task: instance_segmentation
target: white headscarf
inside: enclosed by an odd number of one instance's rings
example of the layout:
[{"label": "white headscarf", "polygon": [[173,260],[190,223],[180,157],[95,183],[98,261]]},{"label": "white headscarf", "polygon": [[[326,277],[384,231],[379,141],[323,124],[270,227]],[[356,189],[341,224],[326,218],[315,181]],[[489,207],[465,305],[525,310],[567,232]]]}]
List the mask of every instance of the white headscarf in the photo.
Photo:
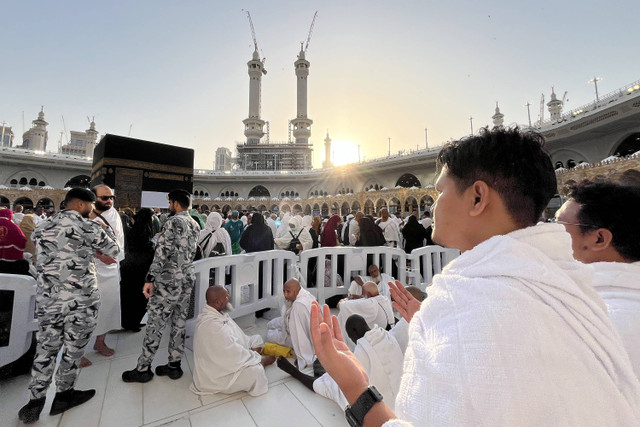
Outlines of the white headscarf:
[{"label": "white headscarf", "polygon": [[307,229],[311,228],[312,223],[313,219],[310,215],[307,215],[302,218],[302,220],[301,225]]},{"label": "white headscarf", "polygon": [[288,234],[289,228],[288,224],[291,217],[291,215],[287,212],[282,215],[280,225],[277,230],[277,233],[275,237],[282,237]]},{"label": "white headscarf", "polygon": [[201,244],[209,234],[213,233],[203,250],[203,254],[208,255],[218,242],[222,243],[225,249],[225,255],[232,255],[231,241],[227,230],[221,227],[222,221],[222,216],[216,212],[211,212],[207,218],[205,228],[200,232],[198,244]]}]

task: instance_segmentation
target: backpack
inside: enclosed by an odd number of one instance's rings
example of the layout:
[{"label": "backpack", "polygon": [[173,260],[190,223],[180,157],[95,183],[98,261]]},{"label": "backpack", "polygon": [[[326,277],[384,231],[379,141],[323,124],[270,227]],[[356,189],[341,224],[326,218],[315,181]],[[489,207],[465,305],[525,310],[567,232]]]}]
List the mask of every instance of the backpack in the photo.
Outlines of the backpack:
[{"label": "backpack", "polygon": [[203,258],[224,255],[225,253],[224,245],[220,241],[216,244],[209,254],[204,254],[204,249],[207,245],[212,236],[213,233],[208,234],[202,241],[197,244],[196,253],[194,257],[194,262]]},{"label": "backpack", "polygon": [[294,236],[292,232],[290,230],[289,233],[292,237],[292,240],[291,240],[287,249],[288,250],[293,252],[297,255],[300,251],[301,250],[297,248],[297,245],[301,244],[299,237],[302,232],[304,229],[303,227],[298,234],[297,236]]}]

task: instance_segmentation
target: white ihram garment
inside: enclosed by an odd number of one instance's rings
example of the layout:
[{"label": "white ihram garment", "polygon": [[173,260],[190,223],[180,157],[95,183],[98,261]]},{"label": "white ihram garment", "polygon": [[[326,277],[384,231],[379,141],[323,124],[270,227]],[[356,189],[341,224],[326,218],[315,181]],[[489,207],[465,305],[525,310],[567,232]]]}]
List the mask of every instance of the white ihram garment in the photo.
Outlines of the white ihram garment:
[{"label": "white ihram garment", "polygon": [[608,310],[609,315],[621,338],[630,358],[636,376],[640,377],[640,262],[630,263],[604,262],[590,264],[595,268],[594,286],[599,295],[603,298]]},{"label": "white ihram garment", "polygon": [[339,303],[339,309],[338,320],[343,336],[345,342],[352,351],[355,347],[355,343],[349,338],[345,328],[347,319],[353,314],[357,314],[363,317],[367,324],[372,329],[376,324],[384,329],[389,324],[393,325],[395,322],[393,315],[393,309],[389,298],[382,295],[378,295],[373,297],[348,300],[344,300]]},{"label": "white ihram garment", "polygon": [[308,375],[313,375],[313,363],[316,358],[315,351],[311,338],[310,329],[310,313],[312,302],[317,299],[305,289],[301,288],[294,302],[289,304],[285,304],[283,316],[270,321],[267,326],[267,341],[291,347],[296,355],[297,367],[300,371]]},{"label": "white ihram garment", "polygon": [[[390,282],[395,283],[395,279],[391,276],[384,273],[380,273],[380,282],[377,284],[371,276],[362,276],[363,283],[370,282],[376,283],[378,290],[379,294],[391,298],[390,292],[388,284]],[[352,281],[349,288],[348,295],[362,295],[362,286],[358,285],[355,281]]]},{"label": "white ihram garment", "polygon": [[[451,262],[433,281],[430,294],[412,320],[401,385],[396,402],[396,414],[399,419],[419,425],[626,425],[640,425],[640,386],[619,336],[608,316],[603,302],[592,286],[593,268],[573,261],[570,237],[562,225],[543,224],[490,238]],[[390,420],[386,426],[407,425],[400,420]]]},{"label": "white ihram garment", "polygon": [[231,394],[240,391],[246,391],[254,397],[268,392],[268,382],[261,361],[261,356],[250,348],[263,347],[263,340],[259,335],[247,336],[227,313],[221,313],[210,305],[206,305],[198,317],[194,337],[194,363],[193,382],[190,387],[191,391],[199,395],[205,395],[219,393]]},{"label": "white ihram garment", "polygon": [[[367,373],[370,385],[374,385],[383,396],[386,403],[393,409],[396,396],[400,385],[402,370],[403,354],[396,340],[392,334],[379,327],[375,327],[358,340],[354,354]],[[334,401],[344,410],[348,403],[335,381],[326,373],[312,383],[315,392]]]},{"label": "white ihram garment", "polygon": [[[124,259],[124,236],[122,224],[120,216],[116,209],[112,207],[101,214],[112,229],[115,235],[120,248],[120,253],[116,258],[117,262],[112,264],[108,265],[96,258],[95,260],[96,274],[96,281],[100,294],[101,303],[98,312],[98,318],[97,325],[93,333],[94,336],[101,335],[113,330],[121,329],[120,283],[120,279],[119,262]],[[106,223],[99,217],[95,217],[94,221],[100,223]]]}]

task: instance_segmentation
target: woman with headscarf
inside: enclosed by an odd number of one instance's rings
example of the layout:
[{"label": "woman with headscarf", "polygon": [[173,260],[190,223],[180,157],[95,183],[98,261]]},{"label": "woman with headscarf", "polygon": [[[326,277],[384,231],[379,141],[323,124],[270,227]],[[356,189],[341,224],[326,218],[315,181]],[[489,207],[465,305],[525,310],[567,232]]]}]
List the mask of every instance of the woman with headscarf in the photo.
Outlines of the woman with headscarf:
[{"label": "woman with headscarf", "polygon": [[[25,214],[19,226],[26,238],[26,242],[24,251],[30,253],[35,258],[35,248],[34,244],[31,240],[31,235],[35,228],[34,218],[33,214]],[[31,259],[34,260],[34,258]]]},{"label": "woman with headscarf", "polygon": [[149,268],[153,260],[155,250],[152,240],[154,236],[153,217],[153,210],[146,208],[142,208],[134,215],[131,228],[125,237],[125,257],[120,266],[120,277],[121,325],[126,330],[137,332],[140,328],[140,322],[146,313],[147,301],[142,291]]},{"label": "woman with headscarf", "polygon": [[313,244],[311,236],[307,228],[302,227],[300,218],[294,216],[289,218],[287,225],[288,225],[288,231],[281,237],[275,239],[275,244],[279,249],[290,250],[291,241],[296,237],[299,241],[296,254],[303,250],[311,249]]},{"label": "woman with headscarf", "polygon": [[19,227],[12,221],[13,215],[13,210],[4,208],[6,209],[0,209],[0,272],[10,274],[14,274],[29,275],[29,262],[24,259],[24,252],[26,241],[25,235]]},{"label": "woman with headscarf", "polygon": [[369,216],[365,216],[361,218],[359,224],[360,228],[359,232],[359,236],[356,242],[356,246],[380,246],[384,245],[386,241],[383,235],[383,233],[379,226],[376,225]]},{"label": "woman with headscarf", "polygon": [[312,241],[312,248],[318,248],[318,242],[319,234],[313,227],[313,217],[309,215],[305,215],[302,219],[301,225],[308,230],[310,235],[311,235]]},{"label": "woman with headscarf", "polygon": [[[222,217],[218,212],[213,212],[207,217],[207,221],[204,229],[200,232],[198,244],[202,249],[203,257],[209,257],[216,246],[220,249],[224,250],[223,255],[232,255],[232,247],[230,235],[224,227],[222,227]],[[218,254],[220,254],[221,250],[217,250]]]},{"label": "woman with headscarf", "polygon": [[406,223],[402,229],[401,232],[405,239],[404,249],[407,254],[410,254],[412,250],[424,246],[424,240],[426,239],[430,242],[430,235],[424,227],[419,223],[414,215],[410,215]]},{"label": "woman with headscarf", "polygon": [[[337,227],[342,221],[341,215],[334,214],[328,220],[323,229],[320,240],[322,247],[333,247],[338,246],[338,238]],[[338,255],[337,260],[338,282],[340,286],[342,283],[342,277],[344,266],[344,255]],[[331,261],[328,257],[325,261],[325,286],[330,282],[331,268]]]},{"label": "woman with headscarf", "polygon": [[[311,229],[314,230],[315,233],[318,237],[318,242],[319,244],[319,239],[321,235],[322,231],[323,222],[321,216],[317,215],[313,217],[313,221],[311,225]],[[314,248],[319,246],[315,245]]]},{"label": "woman with headscarf", "polygon": [[281,219],[280,224],[277,230],[277,234],[273,237],[276,238],[280,238],[286,236],[288,236],[289,226],[288,226],[291,215],[289,212],[284,212],[286,213],[281,213]]},{"label": "woman with headscarf", "polygon": [[251,216],[251,222],[244,231],[240,240],[240,246],[248,253],[270,250],[274,249],[274,238],[270,227],[266,223],[262,214],[258,213]]}]

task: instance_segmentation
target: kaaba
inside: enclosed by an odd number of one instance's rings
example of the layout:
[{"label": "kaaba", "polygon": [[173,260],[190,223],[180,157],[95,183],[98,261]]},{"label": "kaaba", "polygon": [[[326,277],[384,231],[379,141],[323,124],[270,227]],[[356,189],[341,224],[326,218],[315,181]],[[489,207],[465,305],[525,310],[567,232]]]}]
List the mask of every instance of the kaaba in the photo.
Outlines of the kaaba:
[{"label": "kaaba", "polygon": [[91,174],[91,186],[105,184],[113,188],[116,195],[115,208],[137,208],[142,206],[143,193],[152,194],[167,193],[175,189],[182,189],[192,193],[193,188],[194,156],[194,150],[170,145],[110,134],[105,134],[94,149],[93,164]]}]

